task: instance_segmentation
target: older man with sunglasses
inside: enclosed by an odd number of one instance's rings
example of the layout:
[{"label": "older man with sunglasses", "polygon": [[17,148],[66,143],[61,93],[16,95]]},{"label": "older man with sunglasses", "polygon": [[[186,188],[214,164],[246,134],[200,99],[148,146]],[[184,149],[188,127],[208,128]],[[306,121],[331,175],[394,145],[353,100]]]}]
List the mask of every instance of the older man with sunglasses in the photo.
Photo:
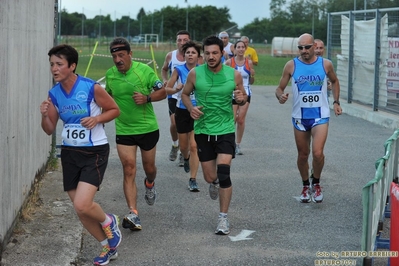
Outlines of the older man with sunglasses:
[{"label": "older man with sunglasses", "polygon": [[[331,61],[317,56],[315,53],[316,44],[312,35],[305,33],[300,36],[298,40],[298,48],[300,56],[287,62],[284,68],[280,82],[276,90],[275,94],[280,104],[284,104],[288,99],[289,94],[283,91],[291,80],[293,98],[292,121],[294,129],[294,135],[298,153],[297,162],[297,166],[302,179],[303,187],[300,197],[300,202],[305,203],[312,201],[320,204],[323,200],[323,195],[321,190],[320,181],[321,174],[324,164],[324,155],[323,151],[327,137],[330,112],[327,93],[327,79],[329,79],[332,85],[334,102],[333,103],[335,116],[343,113],[339,101],[340,86]],[[311,149],[312,151],[312,173],[309,178],[309,165],[308,160]]]}]

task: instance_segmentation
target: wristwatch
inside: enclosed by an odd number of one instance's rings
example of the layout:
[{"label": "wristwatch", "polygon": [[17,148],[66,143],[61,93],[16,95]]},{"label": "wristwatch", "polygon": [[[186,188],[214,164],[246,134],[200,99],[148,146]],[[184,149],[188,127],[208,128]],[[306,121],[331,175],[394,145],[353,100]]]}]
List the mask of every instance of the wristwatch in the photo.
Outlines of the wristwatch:
[{"label": "wristwatch", "polygon": [[337,100],[336,99],[333,103],[333,105],[336,104],[340,105],[340,102]]}]

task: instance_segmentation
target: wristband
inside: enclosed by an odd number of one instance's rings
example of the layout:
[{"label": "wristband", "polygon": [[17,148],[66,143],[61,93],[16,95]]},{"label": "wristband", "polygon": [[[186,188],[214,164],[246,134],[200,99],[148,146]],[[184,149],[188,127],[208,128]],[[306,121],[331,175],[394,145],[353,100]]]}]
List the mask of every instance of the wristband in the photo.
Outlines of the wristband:
[{"label": "wristband", "polygon": [[147,95],[147,103],[151,103],[151,96],[149,95]]},{"label": "wristband", "polygon": [[340,102],[337,100],[336,99],[333,103],[333,105],[336,104],[340,105]]}]

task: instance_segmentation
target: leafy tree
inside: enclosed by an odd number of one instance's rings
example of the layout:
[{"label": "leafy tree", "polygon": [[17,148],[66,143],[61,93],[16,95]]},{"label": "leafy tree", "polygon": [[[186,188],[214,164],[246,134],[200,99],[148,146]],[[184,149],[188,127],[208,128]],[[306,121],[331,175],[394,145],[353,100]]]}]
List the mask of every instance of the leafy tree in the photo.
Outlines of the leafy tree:
[{"label": "leafy tree", "polygon": [[[262,42],[266,39],[270,43],[274,36],[289,37],[298,36],[304,32],[313,33],[315,37],[325,40],[327,33],[327,12],[335,12],[353,10],[354,0],[270,0],[270,18],[254,18],[251,22],[240,29],[236,27],[236,23],[232,22],[229,7],[217,8],[213,6],[167,6],[152,12],[146,12],[142,7],[138,12],[135,19],[125,15],[113,22],[110,15],[99,15],[91,19],[86,19],[85,14],[75,13],[69,14],[66,9],[62,10],[61,35],[81,35],[83,21],[84,25],[84,34],[93,38],[97,38],[101,30],[101,36],[133,36],[146,33],[158,33],[160,40],[174,40],[177,31],[186,29],[186,20],[188,14],[188,29],[191,34],[192,39],[200,40],[209,35],[231,28],[230,33],[240,31],[242,35],[248,36],[255,42]],[[397,0],[367,0],[367,9],[387,8],[397,6]],[[365,9],[362,1],[357,0],[356,6],[357,10]]]}]

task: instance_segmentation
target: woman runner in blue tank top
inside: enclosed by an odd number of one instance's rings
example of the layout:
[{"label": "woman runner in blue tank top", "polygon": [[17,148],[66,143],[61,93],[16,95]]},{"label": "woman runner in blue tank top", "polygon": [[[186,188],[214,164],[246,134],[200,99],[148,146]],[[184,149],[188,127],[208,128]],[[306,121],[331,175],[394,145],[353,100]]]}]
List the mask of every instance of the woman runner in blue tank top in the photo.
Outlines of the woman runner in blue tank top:
[{"label": "woman runner in blue tank top", "polygon": [[[184,65],[176,66],[166,86],[166,92],[169,94],[173,94],[177,95],[177,99],[175,117],[176,126],[180,145],[180,150],[184,158],[184,169],[186,173],[190,173],[189,185],[188,187],[191,192],[198,192],[199,190],[196,178],[199,165],[199,161],[197,151],[197,146],[194,137],[194,121],[181,99],[181,91],[186,81],[187,76],[190,70],[197,66],[199,60],[201,60],[200,55],[200,46],[194,42],[189,41],[183,45],[183,50],[186,62]],[[192,104],[196,107],[196,102],[193,92],[190,96]]]}]

